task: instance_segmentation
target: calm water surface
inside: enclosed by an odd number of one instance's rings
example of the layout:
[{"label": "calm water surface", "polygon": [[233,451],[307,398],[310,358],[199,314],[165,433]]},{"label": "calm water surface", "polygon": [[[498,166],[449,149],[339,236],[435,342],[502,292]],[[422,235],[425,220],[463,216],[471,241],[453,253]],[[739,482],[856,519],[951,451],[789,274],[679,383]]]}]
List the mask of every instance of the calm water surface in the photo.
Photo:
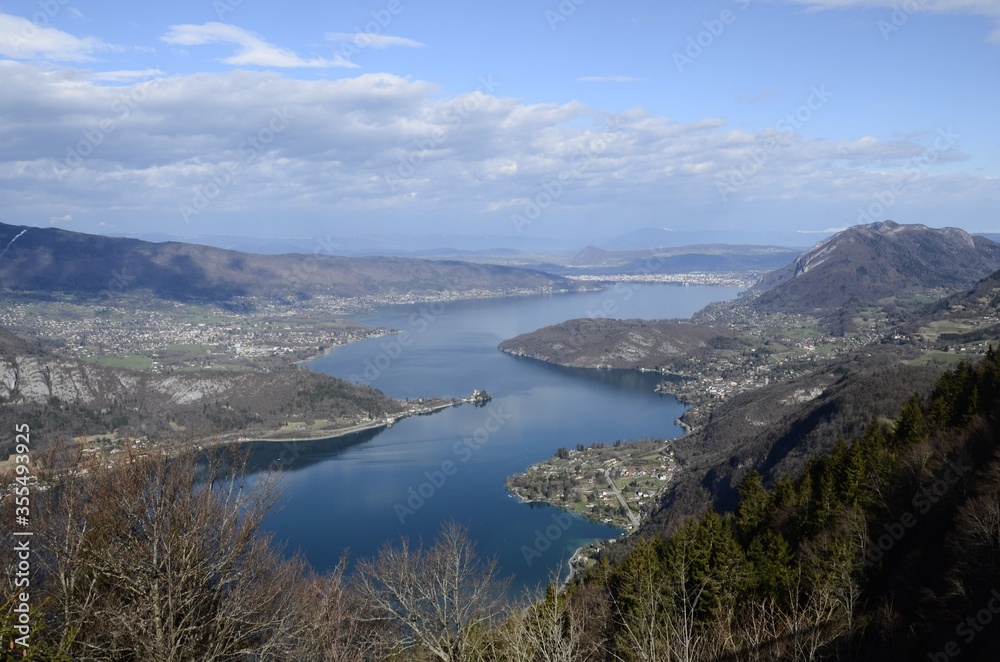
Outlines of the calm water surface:
[{"label": "calm water surface", "polygon": [[330,440],[292,444],[252,443],[255,466],[266,467],[274,458],[285,458],[281,509],[270,517],[266,525],[293,550],[300,549],[318,570],[330,569],[348,549],[352,558],[374,555],[384,543],[406,537],[432,542],[442,522],[452,519],[467,526],[482,555],[497,557],[503,575],[514,575],[516,588],[535,586],[561,571],[574,549],[593,540],[616,537],[620,530],[574,517],[568,519],[553,507],[521,503],[505,491],[505,477],[553,455],[559,447],[645,437],[671,438],[681,433],[674,421],[685,409],[674,398],[653,393],[658,375],[626,371],[569,369],[504,354],[495,348],[504,339],[568,319],[605,314],[614,318],[686,318],[709,302],[735,298],[739,288],[634,284],[602,292],[397,306],[353,317],[358,322],[407,332],[343,346],[308,364],[313,370],[371,385],[396,398],[468,396],[476,388],[487,390],[494,398],[485,408],[465,404],[430,415],[406,418],[390,428]]}]

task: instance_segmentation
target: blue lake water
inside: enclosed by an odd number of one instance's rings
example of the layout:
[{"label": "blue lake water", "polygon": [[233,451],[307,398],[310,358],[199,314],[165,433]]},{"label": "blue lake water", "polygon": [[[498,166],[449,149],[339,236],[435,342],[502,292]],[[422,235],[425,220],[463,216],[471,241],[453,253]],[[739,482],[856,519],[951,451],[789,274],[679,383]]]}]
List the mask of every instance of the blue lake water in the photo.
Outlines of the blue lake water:
[{"label": "blue lake water", "polygon": [[566,562],[576,548],[593,540],[617,537],[621,531],[543,505],[521,503],[506,492],[504,478],[554,454],[559,447],[651,437],[671,438],[681,433],[674,421],[685,408],[671,397],[654,394],[659,375],[630,371],[569,369],[504,354],[496,348],[503,339],[568,319],[591,316],[649,319],[687,317],[710,302],[735,298],[739,288],[727,287],[630,284],[599,292],[394,306],[352,318],[359,322],[406,332],[340,347],[309,363],[310,369],[373,386],[396,398],[468,396],[473,389],[486,389],[494,398],[485,408],[466,404],[429,415],[403,419],[390,428],[328,440],[290,444],[252,443],[255,466],[264,467],[279,456],[285,460],[281,506],[265,523],[291,550],[300,549],[319,571],[333,567],[348,549],[352,558],[374,555],[385,542],[398,542],[400,536],[432,542],[442,523],[450,519],[466,525],[482,556],[497,558],[502,575],[514,575],[515,588],[534,587],[565,570]]}]

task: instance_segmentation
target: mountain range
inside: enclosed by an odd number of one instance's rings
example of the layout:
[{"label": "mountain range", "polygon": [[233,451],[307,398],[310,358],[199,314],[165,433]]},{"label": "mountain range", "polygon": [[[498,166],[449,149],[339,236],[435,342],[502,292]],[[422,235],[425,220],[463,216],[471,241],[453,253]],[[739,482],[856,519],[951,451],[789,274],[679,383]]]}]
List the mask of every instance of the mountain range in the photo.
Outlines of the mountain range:
[{"label": "mountain range", "polygon": [[758,309],[772,311],[792,311],[829,310],[845,306],[867,306],[891,297],[898,299],[943,295],[970,287],[984,277],[1000,268],[1000,244],[983,237],[973,236],[958,228],[932,228],[922,225],[900,225],[891,220],[849,228],[821,241],[786,266],[767,274],[754,289],[759,295],[755,304]]},{"label": "mountain range", "polygon": [[308,296],[321,294],[350,297],[405,293],[427,296],[448,292],[499,291],[552,291],[577,289],[575,283],[558,276],[527,269],[452,261],[437,261],[388,257],[349,258],[327,254],[334,248],[318,243],[310,254],[261,255],[179,242],[153,242],[78,233],[54,228],[0,225],[0,288],[13,292],[65,293],[92,297],[110,293],[145,291],[164,299],[224,301],[239,296]]},{"label": "mountain range", "polygon": [[[783,474],[797,475],[811,458],[829,450],[839,440],[857,438],[872,420],[892,420],[911,395],[926,402],[942,371],[941,365],[922,364],[894,338],[909,337],[910,347],[921,344],[937,347],[953,342],[996,341],[1000,336],[1000,270],[967,289],[919,309],[889,337],[814,369],[795,379],[771,384],[735,396],[717,405],[703,427],[673,442],[679,459],[690,470],[680,475],[650,523],[650,529],[670,529],[686,517],[701,512],[709,502],[722,512],[736,504],[738,486],[750,470],[759,472],[770,485]],[[952,360],[966,358],[975,362],[980,357],[952,355]]]},{"label": "mountain range", "polygon": [[[926,351],[951,364],[969,355],[954,351],[956,343],[982,343],[1000,338],[1000,246],[987,238],[970,236],[962,230],[885,222],[850,228],[824,240],[781,269],[770,273],[741,301],[715,304],[696,316],[699,322],[590,319],[568,321],[501,342],[501,350],[567,366],[690,370],[700,381],[721,380],[719,374],[707,370],[706,356],[723,357],[711,365],[742,362],[754,367],[776,347],[766,328],[770,319],[784,339],[797,329],[781,327],[789,312],[804,312],[814,319],[861,306],[884,310],[906,296],[913,300],[861,346],[847,342],[836,357],[815,353],[795,367],[792,378],[779,377],[713,402],[707,412],[687,420],[695,429],[670,444],[683,468],[645,529],[671,531],[711,503],[722,512],[735,506],[738,487],[749,471],[758,471],[768,485],[784,474],[797,475],[811,458],[829,450],[837,440],[859,437],[871,420],[890,420],[913,394],[926,399],[943,370],[924,361]],[[750,323],[750,333],[734,334],[724,325],[721,310],[737,311]]]},{"label": "mountain range", "polygon": [[[985,238],[972,236],[957,228],[934,229],[921,225],[901,225],[889,221],[850,228],[818,243],[786,266],[765,275],[745,299],[717,305],[716,310],[742,311],[739,316],[794,312],[814,314],[821,319],[821,325],[836,335],[843,335],[846,311],[905,298],[932,301],[951,294],[963,292],[1000,269],[1000,245]],[[730,334],[725,328],[663,321],[609,320],[572,320],[502,341],[500,349],[510,353],[537,358],[556,364],[579,367],[675,369],[704,354]],[[832,320],[841,322],[839,331],[830,329]]]}]

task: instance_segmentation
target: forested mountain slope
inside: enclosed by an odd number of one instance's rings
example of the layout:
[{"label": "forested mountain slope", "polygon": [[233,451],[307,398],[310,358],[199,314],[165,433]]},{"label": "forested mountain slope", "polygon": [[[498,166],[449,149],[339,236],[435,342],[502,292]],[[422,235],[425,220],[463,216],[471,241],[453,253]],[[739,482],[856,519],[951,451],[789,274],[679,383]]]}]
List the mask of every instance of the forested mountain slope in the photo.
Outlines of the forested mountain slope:
[{"label": "forested mountain slope", "polygon": [[608,603],[607,644],[623,659],[696,660],[887,660],[946,659],[993,660],[1000,643],[1000,629],[990,626],[1000,606],[1000,360],[992,349],[979,364],[963,363],[940,379],[927,397],[911,396],[889,422],[873,417],[864,430],[807,463],[802,470],[765,481],[754,470],[743,477],[735,510],[721,516],[713,508],[685,522],[669,538],[656,533],[642,537],[621,561],[599,565],[577,591],[577,599]]},{"label": "forested mountain slope", "polygon": [[122,292],[148,292],[163,299],[222,301],[238,296],[306,296],[320,294],[349,297],[410,292],[422,296],[452,292],[484,290],[511,291],[576,290],[575,284],[558,276],[518,268],[460,262],[380,257],[352,258],[329,255],[326,247],[318,243],[313,254],[260,255],[178,242],[153,243],[134,239],[105,237],[50,228],[0,225],[0,288],[14,292],[64,293],[90,297]]}]

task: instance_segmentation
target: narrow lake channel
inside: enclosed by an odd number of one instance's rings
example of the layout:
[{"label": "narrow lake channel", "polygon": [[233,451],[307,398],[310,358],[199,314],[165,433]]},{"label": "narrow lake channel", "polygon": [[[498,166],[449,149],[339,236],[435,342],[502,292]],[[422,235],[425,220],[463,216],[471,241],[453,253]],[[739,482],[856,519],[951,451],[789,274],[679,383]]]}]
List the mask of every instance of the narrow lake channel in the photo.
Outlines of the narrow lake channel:
[{"label": "narrow lake channel", "polygon": [[[347,549],[352,558],[374,555],[383,544],[403,536],[431,543],[444,520],[455,520],[467,527],[482,556],[497,556],[502,575],[515,575],[515,589],[537,586],[555,573],[565,575],[567,561],[575,549],[594,540],[618,537],[620,530],[573,516],[568,520],[555,507],[523,503],[506,493],[504,478],[553,455],[559,447],[648,437],[673,438],[682,432],[673,421],[685,410],[674,398],[653,393],[659,375],[632,371],[569,369],[504,354],[496,348],[503,339],[565,320],[610,312],[610,317],[651,319],[687,317],[710,302],[736,298],[738,287],[629,284],[598,292],[393,306],[352,318],[359,322],[408,332],[411,341],[405,347],[392,335],[340,347],[308,364],[312,370],[369,384],[396,398],[466,397],[475,389],[486,389],[494,398],[487,406],[460,405],[430,415],[407,418],[386,429],[297,445],[282,477],[283,494],[279,509],[265,523],[292,551],[300,548],[317,570],[331,569]],[[263,469],[279,456],[290,456],[283,444],[252,443],[254,465]]]}]

